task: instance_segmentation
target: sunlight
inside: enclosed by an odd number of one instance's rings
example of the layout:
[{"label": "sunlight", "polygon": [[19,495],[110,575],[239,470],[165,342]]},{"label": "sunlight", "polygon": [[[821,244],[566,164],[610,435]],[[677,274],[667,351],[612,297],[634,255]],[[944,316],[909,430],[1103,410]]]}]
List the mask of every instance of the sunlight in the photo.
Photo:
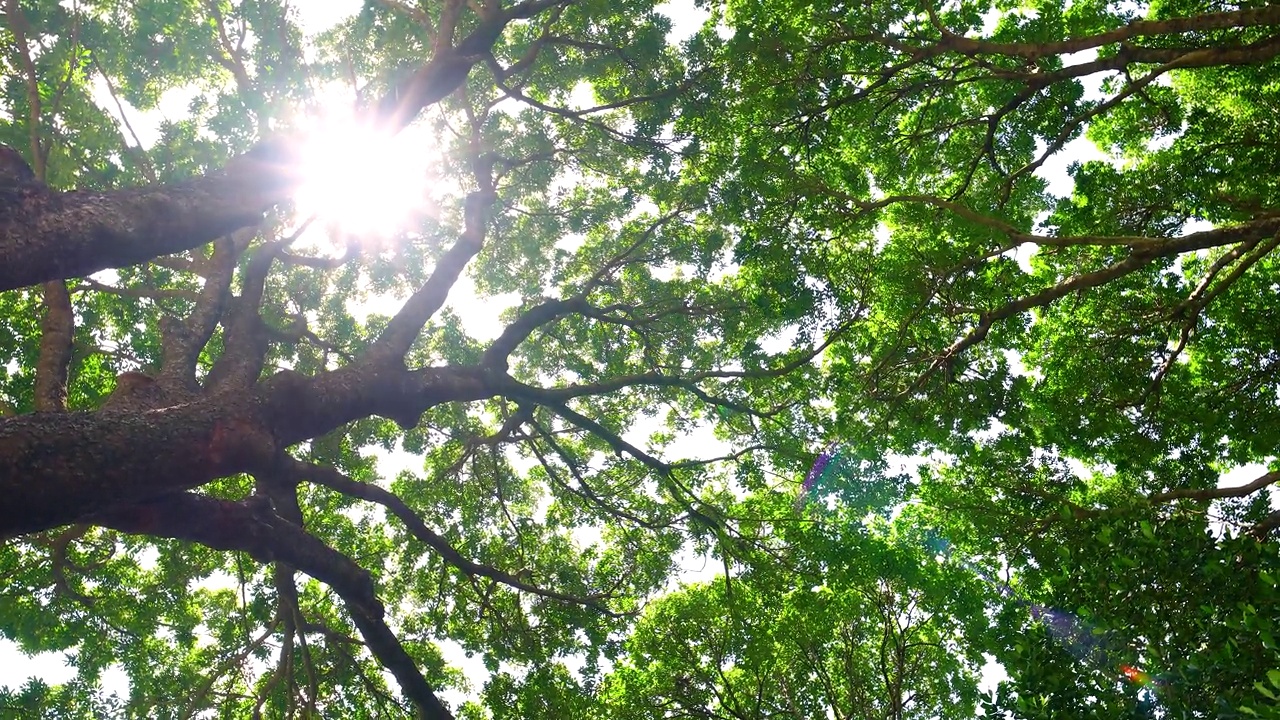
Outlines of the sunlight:
[{"label": "sunlight", "polygon": [[351,116],[330,115],[318,121],[307,133],[302,153],[303,183],[295,197],[300,218],[315,214],[322,223],[332,225],[344,233],[371,239],[390,235],[404,228],[426,200],[429,172],[426,161],[429,156],[419,133],[391,135]]}]

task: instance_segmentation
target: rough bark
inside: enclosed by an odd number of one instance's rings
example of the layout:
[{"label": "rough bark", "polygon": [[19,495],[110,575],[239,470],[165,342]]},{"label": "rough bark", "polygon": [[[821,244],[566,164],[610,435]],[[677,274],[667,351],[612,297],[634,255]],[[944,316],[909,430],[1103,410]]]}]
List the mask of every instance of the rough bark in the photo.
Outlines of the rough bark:
[{"label": "rough bark", "polygon": [[68,372],[73,353],[74,327],[74,315],[70,296],[66,283],[60,280],[44,283],[42,304],[44,312],[41,327],[40,349],[37,363],[34,393],[36,410],[43,412],[61,412],[67,408],[67,394]]},{"label": "rough bark", "polygon": [[275,449],[269,436],[261,431],[262,425],[252,401],[221,402],[208,400],[156,410],[108,409],[97,412],[37,413],[0,420],[0,492],[6,499],[0,507],[0,537],[9,537],[71,523],[90,513],[172,491],[195,487],[221,476],[241,471],[270,458]]},{"label": "rough bark", "polygon": [[259,148],[218,173],[180,183],[110,191],[80,191],[58,192],[34,184],[0,190],[0,291],[42,282],[86,275],[108,268],[121,267],[144,262],[155,257],[195,248],[244,226],[255,224],[270,206],[286,197],[295,180],[282,166],[263,160],[269,152]]},{"label": "rough bark", "polygon": [[416,424],[422,412],[439,403],[490,397],[511,386],[505,377],[476,368],[427,368],[412,371],[399,367],[366,366],[349,368],[311,378],[283,372],[251,394],[230,392],[167,407],[147,410],[146,403],[112,403],[97,412],[37,413],[0,420],[0,494],[6,501],[0,508],[0,539],[74,523],[87,514],[198,486],[219,477],[269,467],[280,449],[333,430],[355,419],[381,414],[409,427]]}]

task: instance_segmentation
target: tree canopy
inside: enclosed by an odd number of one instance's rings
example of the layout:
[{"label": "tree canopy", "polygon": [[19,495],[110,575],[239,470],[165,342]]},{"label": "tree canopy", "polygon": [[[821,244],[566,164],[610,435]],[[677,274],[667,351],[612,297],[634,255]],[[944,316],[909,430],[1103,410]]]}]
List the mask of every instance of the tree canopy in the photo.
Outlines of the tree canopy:
[{"label": "tree canopy", "polygon": [[[75,675],[61,684],[0,672],[0,718],[863,718],[1280,717],[1280,178],[1280,6],[1256,2],[679,0],[369,0],[324,28],[287,0],[5,0],[0,179],[0,637],[26,653],[66,653]],[[361,134],[320,134],[346,112]],[[338,186],[307,195],[320,174]]]}]

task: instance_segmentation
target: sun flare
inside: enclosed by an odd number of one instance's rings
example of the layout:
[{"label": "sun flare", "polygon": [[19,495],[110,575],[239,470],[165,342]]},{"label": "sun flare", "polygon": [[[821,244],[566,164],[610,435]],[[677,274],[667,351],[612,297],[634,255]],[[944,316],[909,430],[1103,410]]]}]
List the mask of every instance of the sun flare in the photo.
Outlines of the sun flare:
[{"label": "sun flare", "polygon": [[334,226],[345,234],[361,237],[384,237],[404,229],[409,220],[426,202],[429,171],[425,161],[428,156],[420,138],[407,134],[393,135],[352,117],[328,116],[306,132],[302,152],[301,169],[303,180],[295,198],[300,216],[304,218],[314,215],[323,223]]}]

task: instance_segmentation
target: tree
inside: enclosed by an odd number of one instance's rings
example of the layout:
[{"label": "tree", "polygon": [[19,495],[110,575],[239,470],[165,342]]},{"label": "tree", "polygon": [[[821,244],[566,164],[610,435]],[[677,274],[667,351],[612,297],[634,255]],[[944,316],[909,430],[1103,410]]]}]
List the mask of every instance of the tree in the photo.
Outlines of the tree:
[{"label": "tree", "polygon": [[974,718],[980,655],[988,631],[981,611],[999,597],[960,567],[933,562],[920,530],[907,522],[862,524],[855,513],[837,512],[819,522],[782,527],[770,541],[779,557],[760,558],[758,566],[730,583],[723,580],[684,588],[652,604],[628,641],[626,662],[610,673],[601,692],[608,711],[601,716],[626,718],[695,717]]},{"label": "tree", "polygon": [[[1277,666],[1274,628],[1277,508],[1267,497],[1277,480],[1275,334],[1263,317],[1277,286],[1274,163],[1275,126],[1268,110],[1280,49],[1275,5],[1154,3],[1137,8],[1105,3],[866,4],[730,3],[732,67],[723,101],[732,109],[695,121],[724,222],[739,228],[742,265],[844,323],[825,355],[822,379],[787,378],[774,385],[779,396],[817,394],[833,406],[833,435],[860,458],[890,452],[931,455],[915,499],[932,510],[934,524],[968,553],[997,559],[1022,575],[1029,602],[1067,609],[1100,631],[1119,628],[1141,647],[1127,658],[1177,673],[1163,699],[1171,712],[1215,717],[1270,701],[1266,670]],[[1120,694],[1114,676],[1102,687],[1083,685],[1078,668],[1064,663],[1046,678],[1043,658],[1029,668],[1029,645],[1009,640],[1009,653],[990,651],[1020,673],[991,712],[1062,717],[1068,712],[1114,717],[1139,703]],[[1055,192],[1037,171],[1065,157],[1071,185]],[[1268,465],[1246,482],[1217,487],[1230,467]],[[1103,159],[1082,162],[1064,149],[1093,142]],[[1218,594],[1231,576],[1231,598]]]},{"label": "tree", "polygon": [[[446,639],[482,657],[493,678],[464,716],[649,715],[644,696],[655,692],[672,714],[971,714],[979,657],[994,655],[1010,673],[983,711],[1008,717],[1149,714],[1150,696],[1101,665],[1082,672],[1040,608],[1064,608],[1124,666],[1162,670],[1156,702],[1188,717],[1258,712],[1276,691],[1277,525],[1267,494],[1280,476],[1275,331],[1265,320],[1277,287],[1276,107],[1280,10],[1262,3],[898,3],[706,2],[707,24],[678,46],[653,2],[577,0],[374,2],[318,37],[303,34],[297,9],[273,2],[6,2],[9,117],[0,126],[0,342],[9,363],[0,376],[0,531],[5,582],[0,632],[30,651],[75,649],[76,682],[4,691],[5,707],[70,717],[453,716],[438,692],[464,684],[441,652]],[[337,84],[384,133],[408,128],[439,138],[431,207],[381,241],[299,214],[306,112]],[[113,120],[93,92],[146,109],[179,86],[203,91],[149,148]],[[465,272],[483,298],[515,298],[499,332],[486,338],[446,304]],[[715,556],[726,577],[658,598],[683,550]],[[1107,159],[1071,164],[1065,192],[1037,173],[1089,139]],[[371,448],[419,454],[423,468],[383,477]],[[842,448],[833,470],[797,487],[829,438]],[[103,697],[97,679],[116,665],[130,678],[128,699]],[[921,542],[930,533],[947,537],[966,565],[944,565]],[[355,304],[375,294],[404,300],[392,316],[364,315]],[[1245,486],[1218,488],[1227,469],[1273,463]],[[893,452],[929,458],[913,479],[889,471]],[[679,437],[709,426],[726,449],[680,447]],[[1016,601],[973,568],[1004,567]]]},{"label": "tree", "polygon": [[[582,75],[620,74],[637,62],[658,96],[682,78],[683,65],[661,42],[664,20],[642,7],[595,7],[536,0],[524,3],[445,4],[426,13],[375,5],[319,41],[323,56],[307,65],[292,10],[274,3],[115,6],[10,3],[6,8],[16,101],[5,141],[28,149],[35,174],[13,173],[6,190],[3,253],[8,351],[21,367],[5,376],[4,394],[16,412],[0,429],[6,504],[0,522],[11,567],[5,634],[33,650],[75,647],[85,693],[110,663],[123,665],[132,684],[126,714],[258,713],[262,708],[365,714],[397,706],[377,668],[387,669],[420,717],[449,717],[433,688],[447,679],[431,636],[442,632],[475,652],[496,640],[491,662],[564,652],[576,629],[602,638],[629,606],[661,580],[682,519],[702,504],[693,466],[673,468],[623,439],[631,415],[672,402],[676,413],[717,403],[708,385],[767,373],[719,369],[724,358],[689,331],[726,302],[728,293],[687,280],[658,284],[645,267],[665,260],[698,259],[701,228],[665,168],[640,166],[651,154],[601,144],[604,128],[494,110],[503,88],[562,98]],[[454,142],[440,176],[462,180],[457,193],[400,244],[385,250],[353,240],[337,259],[294,253],[289,196],[299,181],[290,113],[316,79],[375,76],[366,112],[385,129],[396,129],[445,97]],[[164,88],[195,81],[216,89],[148,151],[128,142],[90,98],[90,83],[99,81],[137,107],[153,104]],[[500,336],[484,344],[467,336],[456,316],[440,315],[447,291],[488,242],[483,283],[523,289],[524,300]],[[389,487],[371,482],[375,461],[359,451],[373,443],[429,451],[430,480],[410,471]],[[395,316],[357,321],[342,304],[365,289],[409,296]],[[620,527],[608,553],[574,552],[569,531],[597,515]],[[659,484],[638,486],[619,458],[589,479],[579,470],[604,449],[642,459]],[[519,442],[536,444],[545,477],[517,476],[502,448]],[[563,193],[549,186],[571,151],[583,188]],[[572,231],[591,230],[581,251],[546,261],[555,241]],[[650,351],[595,357],[624,333],[651,344]],[[447,599],[443,607],[392,619],[385,604],[415,606]],[[614,197],[617,183],[641,184],[647,174],[655,194]],[[240,593],[198,586],[217,572],[233,577]],[[270,642],[280,647],[272,672],[254,673]],[[645,536],[610,514],[641,519],[654,533]],[[548,507],[538,488],[548,484],[566,495]],[[613,47],[585,42],[587,31],[608,33]],[[656,212],[636,210],[650,196],[662,201]],[[323,583],[297,585],[298,572]],[[113,279],[89,273],[115,267]]]}]

